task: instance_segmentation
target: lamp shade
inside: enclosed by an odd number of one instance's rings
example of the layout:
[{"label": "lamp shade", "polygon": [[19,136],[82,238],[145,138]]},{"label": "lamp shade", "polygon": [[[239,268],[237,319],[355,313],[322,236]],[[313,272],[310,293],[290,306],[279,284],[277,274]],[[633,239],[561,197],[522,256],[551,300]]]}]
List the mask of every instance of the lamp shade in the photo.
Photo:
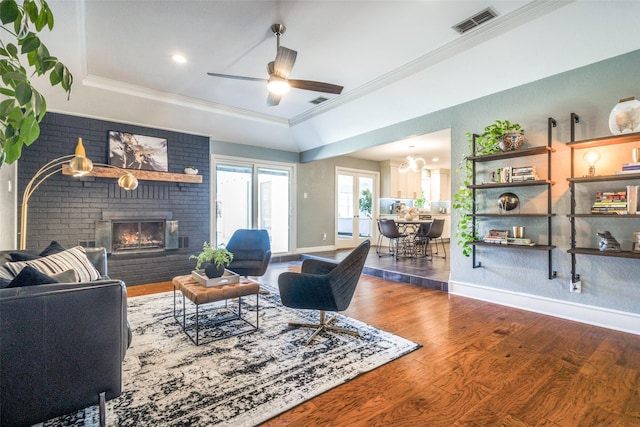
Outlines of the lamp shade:
[{"label": "lamp shade", "polygon": [[92,171],[93,167],[93,162],[89,158],[82,156],[74,156],[69,162],[69,167],[74,177],[77,177],[85,175]]},{"label": "lamp shade", "polygon": [[126,190],[134,190],[137,188],[138,184],[138,180],[135,176],[130,173],[121,176],[118,180],[118,185],[122,188]]}]

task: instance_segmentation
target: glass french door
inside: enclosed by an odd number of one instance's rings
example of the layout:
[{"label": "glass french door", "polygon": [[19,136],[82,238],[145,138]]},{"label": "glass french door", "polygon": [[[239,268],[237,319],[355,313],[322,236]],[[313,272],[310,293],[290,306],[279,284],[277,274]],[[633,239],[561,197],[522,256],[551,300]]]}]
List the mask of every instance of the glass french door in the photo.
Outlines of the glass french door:
[{"label": "glass french door", "polygon": [[236,229],[255,228],[266,229],[270,236],[272,253],[286,253],[290,251],[291,243],[291,211],[292,177],[293,169],[288,166],[248,163],[221,160],[215,163],[215,218],[214,225],[215,229],[216,245],[226,244]]},{"label": "glass french door", "polygon": [[371,239],[375,232],[374,228],[375,206],[377,199],[377,189],[378,175],[370,172],[338,168],[336,168],[336,233],[335,244],[336,248],[351,248],[356,246],[366,239]]}]

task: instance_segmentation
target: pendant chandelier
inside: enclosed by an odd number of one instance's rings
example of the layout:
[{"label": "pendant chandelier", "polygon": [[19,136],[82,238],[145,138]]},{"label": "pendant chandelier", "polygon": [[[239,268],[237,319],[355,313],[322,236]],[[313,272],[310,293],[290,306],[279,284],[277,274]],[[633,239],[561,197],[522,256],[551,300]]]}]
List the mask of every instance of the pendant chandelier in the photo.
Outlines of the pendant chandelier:
[{"label": "pendant chandelier", "polygon": [[411,171],[415,172],[419,172],[426,166],[426,162],[423,158],[417,157],[407,156],[407,160],[405,162],[401,163],[398,169],[400,173],[405,173]]}]

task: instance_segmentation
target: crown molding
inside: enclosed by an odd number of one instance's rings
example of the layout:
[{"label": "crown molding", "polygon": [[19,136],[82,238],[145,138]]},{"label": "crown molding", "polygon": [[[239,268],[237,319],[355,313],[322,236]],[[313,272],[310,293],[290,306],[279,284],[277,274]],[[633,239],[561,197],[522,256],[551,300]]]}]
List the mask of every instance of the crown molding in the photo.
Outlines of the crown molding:
[{"label": "crown molding", "polygon": [[128,95],[183,107],[241,118],[283,126],[290,127],[290,123],[287,119],[255,112],[235,107],[209,102],[194,98],[178,95],[134,85],[128,84],[113,80],[89,74],[82,81],[84,86],[92,87]]}]

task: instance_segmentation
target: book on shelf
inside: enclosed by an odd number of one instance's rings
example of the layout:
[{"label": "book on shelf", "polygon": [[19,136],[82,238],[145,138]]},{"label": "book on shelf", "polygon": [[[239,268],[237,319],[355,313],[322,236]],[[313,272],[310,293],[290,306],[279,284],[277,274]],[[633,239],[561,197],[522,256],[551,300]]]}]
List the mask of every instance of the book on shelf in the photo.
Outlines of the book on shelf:
[{"label": "book on shelf", "polygon": [[628,170],[640,170],[640,163],[623,163],[622,165],[622,169],[623,171]]},{"label": "book on shelf", "polygon": [[487,235],[483,238],[483,242],[487,243],[498,244],[508,244],[508,242],[507,238],[496,237]]},{"label": "book on shelf", "polygon": [[627,206],[627,202],[626,200],[622,200],[620,201],[600,201],[594,202],[593,207],[599,207],[610,208],[621,207],[623,208]]},{"label": "book on shelf", "polygon": [[624,170],[616,171],[615,174],[640,174],[640,169],[635,169],[631,170]]},{"label": "book on shelf", "polygon": [[612,209],[603,210],[599,210],[591,209],[591,213],[593,214],[602,215],[628,215],[629,213],[626,209],[610,210]]},{"label": "book on shelf", "polygon": [[526,238],[508,238],[507,240],[507,244],[515,245],[530,246],[532,246],[536,244],[530,240],[532,239]]},{"label": "book on shelf", "polygon": [[521,175],[536,174],[536,168],[531,166],[528,166],[524,167],[512,167],[511,170],[511,175]]},{"label": "book on shelf", "polygon": [[509,234],[509,230],[491,229],[489,231],[487,236],[491,237],[500,238],[507,238]]},{"label": "book on shelf", "polygon": [[606,192],[602,192],[598,191],[597,193],[596,191],[596,199],[611,199],[615,198],[626,197],[626,191]]},{"label": "book on shelf", "polygon": [[538,176],[536,175],[518,175],[516,176],[512,176],[511,178],[511,182],[515,182],[532,181],[538,180]]}]

